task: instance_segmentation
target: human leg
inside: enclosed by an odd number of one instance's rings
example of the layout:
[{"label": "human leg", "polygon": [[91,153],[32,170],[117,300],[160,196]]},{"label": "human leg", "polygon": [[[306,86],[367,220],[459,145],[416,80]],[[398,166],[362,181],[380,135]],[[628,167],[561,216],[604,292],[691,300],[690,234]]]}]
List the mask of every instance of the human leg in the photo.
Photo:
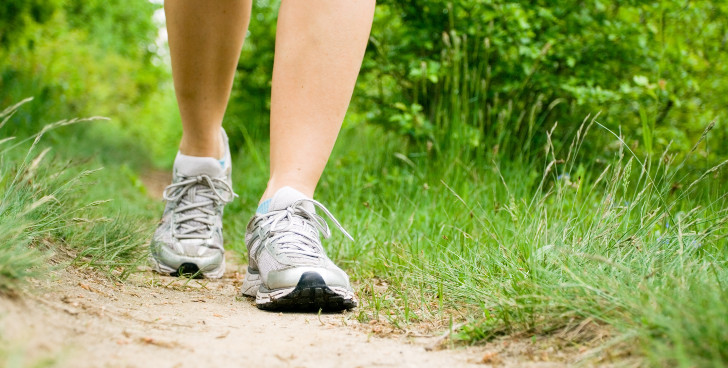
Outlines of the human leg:
[{"label": "human leg", "polygon": [[174,165],[173,183],[164,190],[166,204],[163,216],[150,244],[151,262],[153,269],[164,274],[178,275],[187,273],[212,278],[221,278],[225,268],[222,229],[222,214],[224,205],[232,200],[231,163],[226,134],[221,129],[221,122],[228,100],[235,70],[250,14],[250,0],[220,0],[208,1],[186,0],[167,0],[165,4],[175,89],[182,119],[183,136]]},{"label": "human leg", "polygon": [[348,106],[363,56],[373,17],[374,1],[317,0],[313,1],[284,1],[281,6],[278,23],[273,78],[271,109],[271,175],[259,209],[248,225],[245,238],[249,253],[249,267],[242,288],[243,294],[256,297],[256,303],[261,309],[336,310],[353,308],[357,303],[347,275],[326,256],[319,236],[328,237],[331,231],[321,213],[331,218],[338,228],[344,230],[323,205],[311,198],[331,152]]},{"label": "human leg", "polygon": [[238,60],[249,21],[252,0],[220,0],[210,1],[188,0],[166,0],[165,10],[175,90],[183,125],[183,135],[180,146],[180,152],[184,155],[221,158],[223,153],[219,131],[229,97]]},{"label": "human leg", "polygon": [[272,84],[271,111],[271,150],[270,179],[262,199],[269,199],[280,187],[291,186],[311,198],[329,157],[348,107],[361,64],[372,23],[374,8],[374,0],[317,0],[313,1],[283,1],[279,12]]}]

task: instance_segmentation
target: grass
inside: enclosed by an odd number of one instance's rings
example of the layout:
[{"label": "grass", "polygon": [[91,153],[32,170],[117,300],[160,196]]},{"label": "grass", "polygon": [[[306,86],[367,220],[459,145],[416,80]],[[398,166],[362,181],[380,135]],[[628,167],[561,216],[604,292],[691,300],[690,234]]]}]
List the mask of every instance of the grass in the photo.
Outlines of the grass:
[{"label": "grass", "polygon": [[[128,186],[128,182],[119,171],[101,169],[97,162],[81,162],[58,155],[54,155],[52,147],[44,147],[43,140],[49,132],[87,121],[75,119],[47,125],[38,133],[27,138],[5,137],[0,140],[0,192],[3,198],[0,207],[0,292],[11,292],[18,289],[27,278],[41,276],[50,270],[50,257],[64,265],[69,262],[82,267],[90,266],[122,279],[135,269],[144,256],[143,243],[151,226],[146,219],[126,215],[120,211],[114,214],[115,208],[107,203],[119,186]],[[27,100],[0,113],[0,127],[11,122],[13,115]],[[105,199],[91,199],[102,179]],[[128,204],[145,200],[142,193],[127,196]]]},{"label": "grass", "polygon": [[[609,339],[591,353],[599,359],[636,357],[639,363],[657,366],[725,366],[728,362],[728,248],[726,244],[726,210],[724,163],[709,164],[706,139],[713,124],[709,126],[690,152],[657,152],[652,144],[647,152],[637,154],[624,142],[634,139],[611,131],[594,118],[585,120],[574,132],[560,133],[555,125],[549,132],[539,133],[531,128],[541,126],[555,104],[513,109],[510,101],[501,106],[489,104],[487,85],[480,74],[487,63],[471,68],[456,61],[459,50],[449,50],[442,55],[453,60],[444,85],[438,91],[424,91],[435,98],[429,117],[437,132],[429,144],[410,145],[407,140],[367,126],[351,126],[345,129],[317,193],[354,235],[358,242],[349,244],[339,235],[329,249],[337,260],[352,272],[365,306],[360,309],[360,320],[384,319],[403,330],[434,320],[442,330],[456,326],[454,338],[465,344],[485,343],[499,336],[570,336],[569,343],[578,345],[592,338],[589,324],[607,332]],[[529,127],[526,140],[512,139],[512,124]],[[255,177],[254,172],[244,170],[238,177]],[[495,133],[491,139],[484,132]],[[556,146],[551,141],[558,134]]]},{"label": "grass", "polygon": [[[583,325],[591,323],[609,333],[601,348],[622,359],[632,355],[656,366],[720,366],[728,362],[728,289],[728,268],[726,264],[726,202],[719,185],[721,166],[703,168],[704,174],[671,155],[642,158],[633,155],[621,143],[606,161],[583,156],[578,152],[589,126],[592,134],[613,135],[594,120],[584,125],[572,143],[560,151],[549,145],[545,161],[540,165],[510,160],[500,161],[499,155],[465,156],[453,151],[437,157],[432,153],[412,151],[405,140],[368,125],[346,126],[318,190],[319,200],[326,204],[357,240],[351,243],[338,233],[328,245],[329,254],[353,276],[363,305],[358,311],[360,321],[385,320],[404,331],[427,322],[446,330],[451,323],[460,326],[453,337],[465,344],[481,343],[503,335],[570,335],[570,344],[580,344],[591,338]],[[243,159],[251,154],[243,152],[236,164],[236,191],[242,196],[228,213],[228,238],[234,248],[244,254],[241,236],[246,222],[265,184],[265,167]]]},{"label": "grass", "polygon": [[[623,138],[599,126],[597,118],[586,121],[571,143],[553,146],[548,137],[542,163],[454,142],[431,149],[368,124],[349,122],[345,127],[317,191],[317,196],[357,239],[352,243],[339,233],[326,243],[330,256],[353,276],[362,305],[357,311],[360,321],[382,320],[403,331],[427,325],[440,330],[453,329],[452,339],[462,344],[479,344],[501,336],[569,336],[569,343],[578,345],[592,338],[588,324],[607,331],[607,338],[594,354],[599,359],[637,357],[639,363],[657,366],[722,366],[728,362],[728,301],[726,255],[726,210],[721,165],[698,168],[690,158],[700,153],[700,141],[691,154],[638,156],[630,151]],[[2,143],[0,186],[4,197],[0,210],[0,284],[6,291],[19,286],[25,278],[43,275],[53,253],[70,254],[73,265],[94,267],[120,279],[134,271],[146,253],[143,247],[162,206],[147,199],[138,183],[138,167],[119,164],[113,156],[82,162],[72,158],[73,150],[55,156],[34,139],[10,149],[13,140]],[[240,197],[226,209],[226,245],[244,255],[243,232],[267,180],[266,141],[252,139],[235,158],[234,185]],[[585,139],[614,140],[615,144],[596,155],[579,152]]]}]

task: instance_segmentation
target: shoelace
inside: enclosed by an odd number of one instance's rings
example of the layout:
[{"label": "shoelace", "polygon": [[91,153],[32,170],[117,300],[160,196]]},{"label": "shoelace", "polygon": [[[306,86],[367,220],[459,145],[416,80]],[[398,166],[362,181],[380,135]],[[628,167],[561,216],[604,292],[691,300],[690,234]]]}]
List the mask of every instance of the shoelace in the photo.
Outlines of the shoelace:
[{"label": "shoelace", "polygon": [[323,211],[326,215],[346,237],[353,241],[353,237],[349,234],[334,216],[318,201],[311,199],[302,199],[295,202],[284,210],[275,211],[264,221],[270,224],[270,241],[279,245],[275,248],[279,254],[283,254],[305,258],[313,258],[317,259],[323,257],[324,253],[317,231],[308,232],[295,226],[297,218],[305,224],[311,226],[320,231],[324,238],[330,238],[331,231],[325,218],[305,208],[303,204],[308,202]]},{"label": "shoelace", "polygon": [[179,202],[175,208],[173,213],[181,215],[175,219],[176,227],[173,231],[173,236],[178,239],[207,239],[212,236],[210,227],[215,223],[209,216],[215,216],[214,206],[218,203],[228,203],[237,196],[233,191],[231,187],[224,179],[211,177],[205,174],[187,178],[166,187],[163,193],[163,198],[168,201]]}]

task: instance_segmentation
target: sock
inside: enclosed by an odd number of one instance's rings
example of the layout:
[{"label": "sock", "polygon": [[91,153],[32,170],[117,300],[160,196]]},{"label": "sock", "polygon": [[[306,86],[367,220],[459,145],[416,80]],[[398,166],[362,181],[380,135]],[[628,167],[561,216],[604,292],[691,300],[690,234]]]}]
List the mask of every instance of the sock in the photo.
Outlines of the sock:
[{"label": "sock", "polygon": [[225,175],[226,168],[218,159],[210,157],[205,157],[189,156],[178,152],[174,164],[175,171],[180,175],[188,177],[205,174],[211,177],[220,177]]},{"label": "sock", "polygon": [[[283,210],[295,202],[301,199],[310,199],[309,197],[291,187],[286,186],[278,190],[271,198],[264,201],[259,205],[256,214],[262,214],[273,211]],[[312,212],[316,212],[312,203],[308,202],[303,202],[303,207]]]},{"label": "sock", "polygon": [[268,199],[264,201],[257,207],[256,214],[264,214],[268,212],[269,207],[271,200],[272,199]]},{"label": "sock", "polygon": [[180,175],[189,177],[204,174],[213,177],[220,177],[224,175],[229,175],[231,170],[231,157],[228,142],[228,138],[224,129],[221,129],[222,139],[225,152],[222,158],[190,156],[178,152],[174,162],[174,168]]}]

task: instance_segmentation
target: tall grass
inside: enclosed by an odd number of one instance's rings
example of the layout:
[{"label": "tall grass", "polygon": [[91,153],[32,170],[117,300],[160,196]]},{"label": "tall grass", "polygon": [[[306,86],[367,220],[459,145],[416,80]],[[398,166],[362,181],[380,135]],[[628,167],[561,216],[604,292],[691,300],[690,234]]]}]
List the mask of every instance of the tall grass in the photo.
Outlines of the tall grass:
[{"label": "tall grass", "polygon": [[[608,129],[595,117],[570,125],[578,127],[564,132],[557,125],[545,132],[536,131],[556,102],[517,112],[512,104],[478,106],[472,94],[486,93],[487,84],[476,84],[478,69],[460,68],[444,85],[432,116],[441,132],[427,145],[360,122],[354,114],[346,125],[317,190],[317,198],[330,208],[357,240],[352,243],[339,234],[325,244],[331,257],[351,274],[362,302],[359,320],[383,319],[404,331],[424,323],[437,329],[455,328],[453,338],[463,343],[481,343],[503,335],[564,336],[569,344],[583,344],[600,337],[601,344],[580,358],[599,359],[635,357],[638,363],[659,366],[723,366],[728,364],[728,256],[723,164],[697,166],[710,126],[690,152],[635,153],[626,142],[634,138]],[[242,196],[226,214],[228,242],[241,253],[246,252],[241,235],[267,180],[267,165],[258,158],[265,157],[265,142],[250,142],[237,159],[234,173],[236,192]],[[513,113],[525,128],[526,139],[507,135]],[[497,130],[486,130],[486,124],[503,125]],[[552,140],[557,133],[572,140]]]},{"label": "tall grass", "polygon": [[[475,343],[510,334],[559,334],[571,336],[571,343],[581,343],[593,338],[593,329],[584,329],[585,324],[600,326],[611,336],[604,349],[644,357],[656,365],[685,366],[719,366],[728,363],[728,282],[725,193],[716,182],[723,163],[696,174],[667,154],[641,159],[628,153],[622,144],[609,161],[598,161],[577,152],[590,125],[585,125],[563,156],[558,156],[551,147],[540,172],[533,163],[512,161],[486,163],[459,158],[456,154],[432,160],[395,143],[379,146],[381,131],[358,127],[347,130],[317,193],[358,239],[353,244],[340,237],[328,245],[331,254],[354,275],[364,304],[359,316],[364,321],[374,318],[386,319],[403,330],[420,321],[441,321],[444,328],[451,318],[465,323],[456,335],[462,342]],[[592,133],[610,135],[607,130],[592,127]]]},{"label": "tall grass", "polygon": [[[48,131],[92,119],[73,119],[47,125],[37,134],[21,139],[14,137],[3,137],[0,141],[0,191],[2,198],[0,206],[0,290],[9,291],[17,288],[27,277],[40,276],[49,271],[48,257],[53,257],[56,263],[66,264],[70,262],[80,266],[91,266],[122,278],[134,270],[143,256],[141,245],[146,237],[149,226],[141,225],[139,219],[107,215],[106,200],[88,200],[87,193],[94,177],[103,179],[103,174],[98,170],[54,156],[50,147],[43,148],[42,139]],[[29,99],[0,112],[0,130],[5,125],[12,122],[13,113]],[[104,179],[117,180],[113,175]]]},{"label": "tall grass", "polygon": [[[709,165],[703,157],[709,157],[706,140],[715,122],[709,125],[689,152],[674,152],[668,144],[663,153],[654,154],[653,136],[644,142],[647,150],[634,152],[626,142],[628,138],[605,127],[595,119],[587,120],[574,132],[572,142],[551,143],[556,127],[541,134],[545,137],[545,153],[531,143],[543,141],[532,136],[559,101],[514,109],[520,99],[497,106],[498,98],[488,100],[488,80],[487,63],[469,67],[465,41],[453,34],[443,58],[451,69],[443,87],[434,93],[438,108],[432,114],[446,133],[441,140],[450,145],[444,161],[425,163],[430,167],[463,160],[481,163],[493,161],[491,178],[472,184],[485,171],[475,165],[459,175],[448,170],[422,173],[430,183],[439,177],[461,209],[452,209],[449,216],[462,236],[449,241],[432,236],[424,251],[405,253],[399,265],[404,280],[424,294],[451,300],[479,307],[469,313],[460,338],[470,342],[492,339],[495,335],[521,332],[544,333],[580,328],[585,320],[614,328],[613,343],[639,342],[640,353],[656,365],[685,366],[724,366],[728,361],[728,248],[726,244],[726,191],[722,190],[724,161]],[[474,125],[480,133],[495,132],[481,149],[453,136],[465,137]],[[487,152],[487,146],[517,151],[499,155]],[[610,148],[602,150],[588,140],[602,144],[611,141]],[[543,160],[539,171],[532,163],[534,156]],[[516,138],[507,133],[511,131],[526,132]],[[591,147],[586,153],[580,151],[585,142]]]}]

